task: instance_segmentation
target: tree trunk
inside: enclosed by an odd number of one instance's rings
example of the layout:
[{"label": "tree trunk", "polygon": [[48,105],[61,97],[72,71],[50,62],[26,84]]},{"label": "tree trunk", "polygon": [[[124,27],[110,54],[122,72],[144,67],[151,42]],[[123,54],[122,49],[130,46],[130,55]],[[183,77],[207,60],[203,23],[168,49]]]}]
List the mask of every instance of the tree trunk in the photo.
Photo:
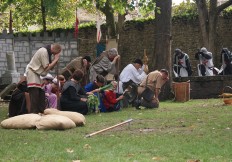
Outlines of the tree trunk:
[{"label": "tree trunk", "polygon": [[43,29],[44,33],[46,30],[46,12],[44,4],[44,0],[41,0],[41,9],[42,17]]},{"label": "tree trunk", "polygon": [[200,29],[202,37],[203,42],[202,46],[206,47],[208,50],[209,44],[209,31],[208,27],[209,22],[209,18],[207,8],[206,0],[196,0],[196,2],[198,10],[199,17]]},{"label": "tree trunk", "polygon": [[120,35],[120,31],[124,30],[123,29],[123,25],[125,20],[125,15],[127,14],[120,15],[122,14],[118,14],[118,20],[117,27],[117,31]]},{"label": "tree trunk", "polygon": [[10,14],[9,23],[9,33],[13,33],[13,28],[12,21],[13,23],[12,16],[12,10],[10,10]]},{"label": "tree trunk", "polygon": [[209,51],[213,53],[213,54],[216,53],[215,45],[216,43],[216,31],[218,19],[218,16],[220,12],[232,4],[232,1],[230,0],[224,3],[219,6],[217,6],[217,0],[210,0],[209,3],[209,11],[207,8],[206,0],[196,0],[196,2],[198,10],[200,27],[203,42],[202,46],[206,47]]},{"label": "tree trunk", "polygon": [[172,0],[158,0],[156,1],[156,5],[159,9],[160,7],[160,13],[156,8],[155,15],[155,52],[153,56],[153,60],[154,64],[153,70],[159,69],[157,70],[159,70],[164,68],[170,71],[171,69],[171,14]]},{"label": "tree trunk", "polygon": [[[171,67],[171,39],[171,18],[172,0],[158,0],[156,1],[155,22],[155,52],[153,56],[153,60],[154,64],[153,70],[156,70],[167,69],[171,75],[172,68]],[[161,93],[159,95],[159,99],[162,100],[170,99],[171,89],[170,85],[171,79],[170,82],[165,84],[161,89]],[[160,12],[156,9],[160,7]]]},{"label": "tree trunk", "polygon": [[208,50],[214,54],[215,53],[216,53],[215,45],[216,41],[216,31],[218,19],[217,10],[217,0],[212,0],[210,1],[209,18],[209,30],[208,37],[209,35],[208,42]]},{"label": "tree trunk", "polygon": [[114,17],[114,11],[110,5],[109,0],[107,0],[105,3],[104,7],[102,7],[98,4],[100,3],[97,3],[97,8],[105,14],[106,18],[106,24],[108,29],[108,33],[109,37],[113,39],[116,38],[116,27]]}]

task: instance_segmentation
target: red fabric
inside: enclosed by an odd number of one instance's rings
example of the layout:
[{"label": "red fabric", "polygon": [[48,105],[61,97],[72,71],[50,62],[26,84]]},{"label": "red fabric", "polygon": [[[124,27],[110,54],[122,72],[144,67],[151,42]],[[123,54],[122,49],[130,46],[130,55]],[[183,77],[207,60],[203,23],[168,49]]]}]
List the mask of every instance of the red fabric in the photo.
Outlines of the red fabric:
[{"label": "red fabric", "polygon": [[113,107],[117,102],[116,97],[117,99],[116,94],[113,90],[108,90],[104,92],[105,94],[104,93],[103,103],[106,108]]},{"label": "red fabric", "polygon": [[101,29],[97,29],[97,43],[99,43],[101,39],[101,34],[102,36],[101,32]]},{"label": "red fabric", "polygon": [[29,87],[37,87],[42,88],[43,84],[34,83],[30,83],[26,85]]},{"label": "red fabric", "polygon": [[79,21],[77,17],[76,15],[75,29],[74,35],[76,39],[78,34],[78,29]]}]

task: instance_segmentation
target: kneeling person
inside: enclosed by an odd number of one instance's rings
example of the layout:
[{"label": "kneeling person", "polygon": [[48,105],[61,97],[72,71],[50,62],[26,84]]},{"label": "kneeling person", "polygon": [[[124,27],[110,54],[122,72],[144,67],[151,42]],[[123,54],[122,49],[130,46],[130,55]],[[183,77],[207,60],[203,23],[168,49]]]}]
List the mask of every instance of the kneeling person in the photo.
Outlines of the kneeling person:
[{"label": "kneeling person", "polygon": [[[147,76],[142,82],[138,88],[138,100],[135,101],[135,107],[138,108],[141,106],[148,108],[158,108],[159,106],[159,101],[158,96],[160,92],[161,87],[168,81],[169,77],[169,73],[166,69],[162,69],[159,71],[157,70],[149,73]],[[146,88],[150,88],[148,89],[146,91]]]},{"label": "kneeling person", "polygon": [[118,96],[118,94],[114,91],[117,89],[118,83],[115,81],[113,81],[111,82],[112,88],[108,89],[104,91],[102,97],[103,105],[105,108],[107,113],[108,112],[116,111],[120,110],[120,103],[119,101],[123,99],[123,95]]}]

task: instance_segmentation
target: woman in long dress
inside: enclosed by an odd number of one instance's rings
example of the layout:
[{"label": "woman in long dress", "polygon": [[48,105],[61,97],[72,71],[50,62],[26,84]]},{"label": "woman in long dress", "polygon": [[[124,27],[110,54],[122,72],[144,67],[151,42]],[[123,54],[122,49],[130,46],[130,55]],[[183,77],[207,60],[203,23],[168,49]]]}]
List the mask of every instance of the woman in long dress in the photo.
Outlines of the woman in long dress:
[{"label": "woman in long dress", "polygon": [[60,102],[60,106],[62,111],[72,111],[80,113],[84,115],[86,115],[88,112],[87,100],[87,96],[86,92],[82,88],[80,84],[81,81],[84,75],[84,74],[81,70],[77,69],[73,74],[70,80],[66,81],[63,87],[61,94]]}]

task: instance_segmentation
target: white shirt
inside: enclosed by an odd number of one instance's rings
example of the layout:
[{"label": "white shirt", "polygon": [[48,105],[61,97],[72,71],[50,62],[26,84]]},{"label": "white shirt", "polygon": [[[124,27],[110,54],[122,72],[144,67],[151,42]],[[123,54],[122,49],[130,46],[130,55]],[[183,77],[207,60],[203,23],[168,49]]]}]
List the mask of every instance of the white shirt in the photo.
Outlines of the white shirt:
[{"label": "white shirt", "polygon": [[131,80],[135,83],[137,84],[141,83],[141,82],[146,76],[146,74],[142,69],[138,69],[138,71],[133,64],[128,64],[123,70],[120,75],[120,81],[123,83],[127,82]]}]

